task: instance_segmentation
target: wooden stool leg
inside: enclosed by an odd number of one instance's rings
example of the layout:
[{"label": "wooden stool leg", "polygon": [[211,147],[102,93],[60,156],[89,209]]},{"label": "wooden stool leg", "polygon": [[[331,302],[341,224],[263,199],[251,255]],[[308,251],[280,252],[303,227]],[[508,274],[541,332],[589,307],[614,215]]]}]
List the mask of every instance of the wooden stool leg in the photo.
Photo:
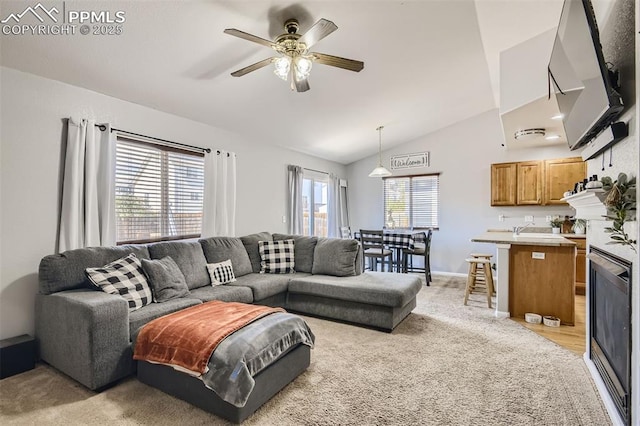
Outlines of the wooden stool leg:
[{"label": "wooden stool leg", "polygon": [[470,293],[472,293],[475,289],[478,277],[478,274],[477,263],[473,262],[470,266],[470,275],[474,278],[471,280]]},{"label": "wooden stool leg", "polygon": [[467,305],[468,298],[471,291],[472,286],[475,279],[475,275],[473,273],[474,265],[476,264],[472,263],[469,265],[469,269],[467,282],[465,290],[464,301],[464,305]]}]

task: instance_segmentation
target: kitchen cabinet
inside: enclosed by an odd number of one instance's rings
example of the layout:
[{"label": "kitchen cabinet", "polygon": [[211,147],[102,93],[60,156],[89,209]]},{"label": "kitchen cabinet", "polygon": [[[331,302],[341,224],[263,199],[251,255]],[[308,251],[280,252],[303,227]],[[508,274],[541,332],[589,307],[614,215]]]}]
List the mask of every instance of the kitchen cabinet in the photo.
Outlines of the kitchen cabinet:
[{"label": "kitchen cabinet", "polygon": [[586,165],[580,157],[519,162],[497,163],[491,165],[491,206],[539,205],[567,205],[562,199],[565,191],[573,189],[575,183],[583,180],[586,176]]},{"label": "kitchen cabinet", "polygon": [[499,164],[493,164],[491,168],[491,206],[508,206],[515,205],[516,199],[516,163],[501,163]]},{"label": "kitchen cabinet", "polygon": [[564,325],[574,325],[575,321],[574,299],[575,289],[575,248],[571,246],[537,246],[516,244],[511,246],[509,256],[509,310],[512,317],[524,318],[525,313],[529,312],[558,317]]},{"label": "kitchen cabinet", "polygon": [[581,157],[568,158],[545,160],[544,171],[544,180],[545,184],[544,188],[543,205],[564,205],[567,203],[561,200],[565,191],[573,189],[576,182],[581,181],[586,178],[587,171],[586,164]]},{"label": "kitchen cabinet", "polygon": [[544,164],[539,161],[531,161],[527,162],[520,162],[516,163],[517,169],[517,175],[516,184],[517,190],[516,205],[538,205],[541,203],[543,170]]},{"label": "kitchen cabinet", "polygon": [[566,236],[566,238],[576,243],[576,256],[575,263],[576,267],[575,274],[575,294],[581,295],[585,295],[586,291],[586,238],[581,238]]}]

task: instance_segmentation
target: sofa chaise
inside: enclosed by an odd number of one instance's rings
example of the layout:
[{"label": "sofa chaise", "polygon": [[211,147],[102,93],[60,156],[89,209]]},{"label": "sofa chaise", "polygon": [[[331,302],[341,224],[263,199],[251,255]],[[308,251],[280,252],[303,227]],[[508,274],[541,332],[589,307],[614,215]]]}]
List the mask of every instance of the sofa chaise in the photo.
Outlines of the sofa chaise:
[{"label": "sofa chaise", "polygon": [[[91,389],[100,389],[136,372],[136,364],[132,357],[132,342],[143,325],[159,317],[212,300],[239,302],[285,308],[291,311],[391,331],[414,309],[421,282],[416,275],[362,272],[362,251],[357,241],[348,239],[322,238],[262,232],[238,238],[215,237],[192,241],[176,241],[112,247],[97,247],[78,249],[44,257],[39,266],[39,292],[36,298],[36,337],[41,359]],[[185,278],[189,294],[160,303],[152,303],[135,310],[130,310],[127,301],[122,297],[100,291],[90,283],[85,272],[86,268],[98,268],[132,253],[140,259],[158,259],[172,257]],[[279,274],[261,273],[260,241],[278,241],[294,239],[295,273]],[[236,281],[223,285],[213,285],[206,265],[231,260]]]}]

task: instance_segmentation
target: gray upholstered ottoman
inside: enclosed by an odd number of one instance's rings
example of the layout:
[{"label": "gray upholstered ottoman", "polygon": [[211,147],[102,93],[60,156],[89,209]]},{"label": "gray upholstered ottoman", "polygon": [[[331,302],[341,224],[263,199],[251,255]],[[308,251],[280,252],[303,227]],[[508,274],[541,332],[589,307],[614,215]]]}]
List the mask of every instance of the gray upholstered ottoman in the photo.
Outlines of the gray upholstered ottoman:
[{"label": "gray upholstered ottoman", "polygon": [[316,275],[300,277],[294,277],[289,284],[286,309],[372,327],[391,332],[416,306],[416,296],[422,286],[420,278],[414,275],[378,272],[368,272],[360,275],[349,277],[338,277],[323,275]]}]

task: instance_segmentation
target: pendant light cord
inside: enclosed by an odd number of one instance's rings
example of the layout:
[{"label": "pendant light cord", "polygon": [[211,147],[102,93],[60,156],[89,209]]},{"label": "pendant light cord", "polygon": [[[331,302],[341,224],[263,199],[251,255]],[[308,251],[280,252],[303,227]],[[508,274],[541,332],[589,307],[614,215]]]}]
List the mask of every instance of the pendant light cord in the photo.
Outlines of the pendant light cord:
[{"label": "pendant light cord", "polygon": [[384,126],[380,126],[375,130],[378,130],[379,134],[379,166],[383,165],[382,164],[381,157],[381,133]]}]

